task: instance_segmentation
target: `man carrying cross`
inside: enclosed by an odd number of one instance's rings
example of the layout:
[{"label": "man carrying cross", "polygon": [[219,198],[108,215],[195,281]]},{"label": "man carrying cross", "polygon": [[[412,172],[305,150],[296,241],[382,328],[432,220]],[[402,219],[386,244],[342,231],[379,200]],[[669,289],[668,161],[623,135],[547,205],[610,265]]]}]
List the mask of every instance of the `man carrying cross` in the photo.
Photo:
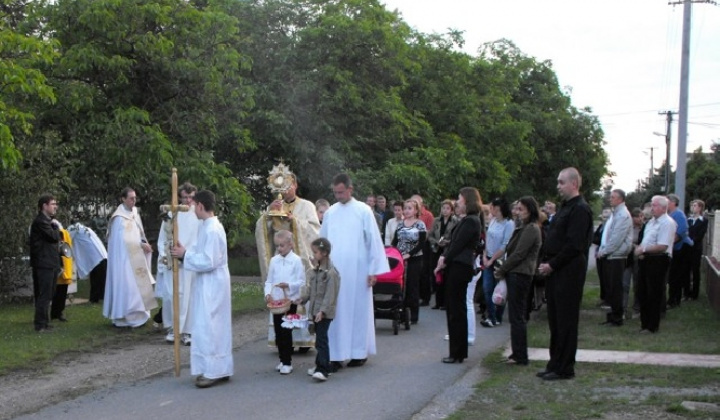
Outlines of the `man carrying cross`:
[{"label": "man carrying cross", "polygon": [[206,388],[228,380],[234,371],[232,350],[231,295],[230,275],[228,265],[227,243],[225,229],[214,214],[215,196],[211,191],[200,191],[195,196],[195,212],[201,223],[195,245],[190,250],[178,241],[171,251],[172,256],[181,260],[185,269],[197,273],[193,281],[190,301],[192,318],[191,375],[197,375],[195,385],[199,388]]}]

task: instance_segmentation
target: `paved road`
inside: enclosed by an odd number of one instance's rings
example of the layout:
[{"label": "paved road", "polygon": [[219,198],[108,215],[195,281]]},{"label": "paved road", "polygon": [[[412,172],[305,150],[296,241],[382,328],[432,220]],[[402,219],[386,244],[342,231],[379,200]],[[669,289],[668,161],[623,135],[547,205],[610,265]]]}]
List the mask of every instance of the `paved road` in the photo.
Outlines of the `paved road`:
[{"label": "paved road", "polygon": [[235,350],[235,374],[230,382],[210,389],[196,389],[185,365],[179,379],[168,372],[151,379],[120,385],[52,406],[19,419],[111,419],[146,418],[155,420],[196,418],[205,419],[343,419],[409,419],[425,407],[432,399],[457,382],[486,355],[507,343],[509,335],[509,325],[488,329],[478,327],[476,345],[470,348],[470,357],[462,364],[445,365],[439,361],[447,352],[447,343],[443,339],[445,329],[445,312],[422,307],[419,324],[410,331],[401,330],[397,337],[392,334],[390,320],[377,320],[378,355],[361,368],[344,368],[324,383],[314,383],[305,371],[314,365],[314,352],[293,357],[295,370],[291,375],[281,376],[273,368],[278,362],[276,353],[267,347],[265,338],[261,337]]}]

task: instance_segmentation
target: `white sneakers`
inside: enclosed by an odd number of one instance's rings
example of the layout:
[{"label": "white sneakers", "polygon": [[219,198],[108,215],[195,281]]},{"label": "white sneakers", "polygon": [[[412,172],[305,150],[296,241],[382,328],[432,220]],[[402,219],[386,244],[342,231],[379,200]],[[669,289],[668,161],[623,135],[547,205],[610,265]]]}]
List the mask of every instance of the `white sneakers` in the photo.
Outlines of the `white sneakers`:
[{"label": "white sneakers", "polygon": [[315,373],[316,368],[314,367],[309,369],[308,369],[307,373],[309,376],[313,376]]},{"label": "white sneakers", "polygon": [[328,377],[326,376],[321,372],[315,372],[312,376],[312,378],[318,381],[327,381]]},{"label": "white sneakers", "polygon": [[[180,338],[180,342],[182,345],[189,346],[191,345],[191,335],[186,333],[182,333]],[[165,338],[165,341],[169,343],[174,343],[174,332],[172,328],[170,328]]]},{"label": "white sneakers", "polygon": [[293,369],[294,368],[290,365],[282,365],[279,370],[279,373],[285,375],[292,373]]},{"label": "white sneakers", "polygon": [[282,362],[281,362],[276,366],[275,370],[279,372],[283,366]]}]

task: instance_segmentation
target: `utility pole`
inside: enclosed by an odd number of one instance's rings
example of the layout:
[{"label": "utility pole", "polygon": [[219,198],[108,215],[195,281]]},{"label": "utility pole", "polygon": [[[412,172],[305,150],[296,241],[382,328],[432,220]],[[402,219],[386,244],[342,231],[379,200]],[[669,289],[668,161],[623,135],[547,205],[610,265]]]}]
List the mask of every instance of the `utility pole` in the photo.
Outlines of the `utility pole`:
[{"label": "utility pole", "polygon": [[653,155],[654,149],[658,148],[656,147],[651,147],[647,148],[650,150],[650,167],[648,179],[648,182],[652,182],[651,181],[653,177],[654,167],[654,159]]},{"label": "utility pole", "polygon": [[712,0],[681,0],[679,1],[672,1],[667,4],[672,5],[683,4],[683,27],[681,59],[681,71],[678,131],[677,156],[675,182],[675,193],[678,197],[680,202],[678,207],[684,211],[685,193],[686,185],[687,139],[687,124],[689,93],[689,69],[692,3],[703,3],[718,4]]},{"label": "utility pole", "polygon": [[[660,111],[659,115],[666,115],[666,131],[664,136],[666,144],[665,174],[664,187],[664,194],[669,194],[669,185],[670,163],[670,153],[671,133],[671,129],[673,117],[674,112],[670,111]],[[663,135],[660,133],[653,133],[657,135]],[[677,192],[677,186],[676,189]]]}]

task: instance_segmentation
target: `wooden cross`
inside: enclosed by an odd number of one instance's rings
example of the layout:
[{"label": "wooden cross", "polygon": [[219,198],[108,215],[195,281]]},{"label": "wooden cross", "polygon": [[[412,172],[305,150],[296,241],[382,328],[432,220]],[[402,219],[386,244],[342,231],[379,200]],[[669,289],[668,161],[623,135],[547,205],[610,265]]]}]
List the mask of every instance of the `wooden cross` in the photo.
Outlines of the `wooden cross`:
[{"label": "wooden cross", "polygon": [[[175,376],[179,378],[180,372],[180,349],[179,306],[179,259],[172,257],[173,287],[173,322],[174,346]],[[172,168],[171,184],[172,188],[172,194],[171,205],[161,205],[161,212],[172,212],[172,225],[173,231],[171,240],[173,245],[177,242],[178,234],[178,229],[177,218],[178,212],[184,211],[185,212],[189,211],[189,205],[178,205],[178,181],[176,168]]]}]

